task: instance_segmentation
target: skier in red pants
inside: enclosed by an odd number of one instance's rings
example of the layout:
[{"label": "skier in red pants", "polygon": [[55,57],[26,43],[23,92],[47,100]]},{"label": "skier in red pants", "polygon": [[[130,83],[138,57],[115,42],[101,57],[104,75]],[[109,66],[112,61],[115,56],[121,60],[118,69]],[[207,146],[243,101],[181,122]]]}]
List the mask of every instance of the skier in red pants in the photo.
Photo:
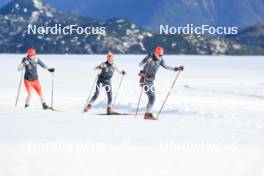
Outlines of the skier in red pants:
[{"label": "skier in red pants", "polygon": [[56,71],[55,70],[54,68],[48,68],[40,59],[36,58],[36,50],[33,48],[29,48],[27,52],[27,56],[23,58],[18,68],[19,71],[22,71],[25,67],[24,83],[26,90],[28,94],[26,98],[25,104],[25,108],[29,107],[29,105],[32,95],[32,88],[35,90],[39,97],[42,104],[42,106],[44,110],[49,109],[51,108],[46,104],[45,99],[43,95],[41,86],[39,81],[38,78],[37,66],[39,65],[43,68],[47,70],[52,73]]}]

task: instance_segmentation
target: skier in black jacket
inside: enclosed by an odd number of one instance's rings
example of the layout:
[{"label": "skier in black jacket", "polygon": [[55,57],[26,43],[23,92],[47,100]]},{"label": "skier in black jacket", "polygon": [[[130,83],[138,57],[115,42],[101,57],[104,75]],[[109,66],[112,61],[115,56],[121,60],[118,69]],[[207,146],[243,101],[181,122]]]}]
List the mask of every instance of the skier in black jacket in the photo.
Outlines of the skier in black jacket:
[{"label": "skier in black jacket", "polygon": [[37,68],[38,65],[52,73],[52,72],[56,72],[54,68],[48,68],[40,59],[36,58],[36,52],[34,48],[29,48],[27,53],[27,57],[24,57],[21,62],[18,68],[19,71],[21,71],[25,68],[24,80],[24,84],[28,95],[25,102],[25,107],[26,109],[29,105],[31,99],[32,93],[32,88],[34,89],[39,96],[40,100],[42,104],[43,109],[49,109],[50,107],[46,104],[45,99],[43,95],[42,90],[40,83],[38,79],[38,75]]},{"label": "skier in black jacket", "polygon": [[99,73],[97,82],[96,86],[96,89],[94,94],[89,103],[85,108],[83,112],[87,112],[91,109],[92,105],[96,100],[98,97],[99,96],[101,87],[105,87],[108,99],[107,108],[107,114],[110,115],[115,115],[119,113],[113,111],[112,108],[112,87],[111,80],[113,76],[115,71],[119,72],[120,74],[124,75],[127,73],[124,71],[119,70],[114,62],[113,54],[110,52],[107,57],[107,61],[102,63],[98,66],[95,68],[101,70],[100,75]]},{"label": "skier in black jacket", "polygon": [[144,119],[149,120],[156,120],[151,112],[155,101],[155,88],[154,86],[155,76],[160,66],[161,66],[166,69],[174,71],[183,71],[184,67],[183,66],[177,67],[171,67],[165,64],[165,62],[162,57],[164,53],[164,49],[161,47],[156,47],[155,51],[144,58],[142,62],[140,62],[139,66],[143,67],[139,74],[140,78],[140,86],[144,88],[144,91],[148,97],[148,102],[146,112],[144,116]]}]

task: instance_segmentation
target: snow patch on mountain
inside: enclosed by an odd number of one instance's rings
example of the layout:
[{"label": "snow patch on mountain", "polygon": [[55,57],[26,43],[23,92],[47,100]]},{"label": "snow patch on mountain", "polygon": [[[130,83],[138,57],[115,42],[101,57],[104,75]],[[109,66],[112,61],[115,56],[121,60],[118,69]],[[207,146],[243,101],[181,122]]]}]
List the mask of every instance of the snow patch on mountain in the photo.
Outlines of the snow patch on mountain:
[{"label": "snow patch on mountain", "polygon": [[52,8],[48,5],[44,5],[41,0],[33,0],[35,7],[40,10],[41,14],[42,13],[44,12],[47,17],[53,17],[53,15],[54,9]]},{"label": "snow patch on mountain", "polygon": [[40,9],[38,10],[43,9],[43,5],[41,0],[33,0],[33,2],[36,8]]},{"label": "snow patch on mountain", "polygon": [[32,24],[38,21],[40,14],[40,13],[41,12],[36,11],[32,12],[32,14],[30,20],[30,24]]},{"label": "snow patch on mountain", "polygon": [[15,7],[17,9],[19,9],[20,5],[18,4],[16,4]]}]

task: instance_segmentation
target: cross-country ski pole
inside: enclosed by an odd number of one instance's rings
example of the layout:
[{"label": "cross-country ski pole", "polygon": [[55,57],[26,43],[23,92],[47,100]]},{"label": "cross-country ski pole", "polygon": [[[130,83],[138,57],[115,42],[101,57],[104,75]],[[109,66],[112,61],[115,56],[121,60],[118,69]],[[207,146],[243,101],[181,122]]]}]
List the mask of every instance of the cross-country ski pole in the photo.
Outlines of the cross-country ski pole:
[{"label": "cross-country ski pole", "polygon": [[24,70],[22,70],[21,76],[18,88],[16,100],[15,105],[16,108],[17,106],[20,94],[21,87],[24,75]]},{"label": "cross-country ski pole", "polygon": [[51,108],[55,108],[53,107],[54,101],[54,73],[52,73],[52,85],[51,89],[52,87],[51,98]]},{"label": "cross-country ski pole", "polygon": [[182,71],[178,71],[177,75],[176,76],[170,89],[166,96],[166,97],[160,109],[156,118],[158,119],[167,101],[169,96],[170,96],[170,95],[177,80],[181,72]]},{"label": "cross-country ski pole", "polygon": [[96,75],[96,79],[95,77],[93,84],[89,93],[89,95],[86,101],[86,102],[84,107],[85,109],[88,104],[90,100],[92,93],[93,90],[98,79],[98,75]]},{"label": "cross-country ski pole", "polygon": [[[148,78],[146,77],[144,77],[143,83],[141,89],[140,95],[138,101],[137,107],[135,115],[135,118],[137,118],[138,113],[141,101],[144,89],[145,83]],[[146,71],[147,73],[149,69],[149,65],[148,64]]]},{"label": "cross-country ski pole", "polygon": [[114,106],[118,95],[120,91],[121,87],[124,77],[124,75],[122,75],[121,78],[118,89],[115,96],[113,103],[112,107],[113,106]]},{"label": "cross-country ski pole", "polygon": [[140,103],[142,98],[144,87],[144,83],[141,88],[140,96],[139,97],[136,111],[135,116],[136,119],[137,117],[140,105]]}]

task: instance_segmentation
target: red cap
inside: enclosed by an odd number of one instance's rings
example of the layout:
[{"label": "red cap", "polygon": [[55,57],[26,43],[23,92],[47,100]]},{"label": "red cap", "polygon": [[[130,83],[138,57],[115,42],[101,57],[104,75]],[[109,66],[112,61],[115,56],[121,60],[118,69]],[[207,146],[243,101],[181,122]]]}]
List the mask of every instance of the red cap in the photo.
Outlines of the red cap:
[{"label": "red cap", "polygon": [[154,52],[158,55],[160,56],[164,55],[164,49],[161,47],[156,47]]},{"label": "red cap", "polygon": [[36,50],[33,48],[29,48],[27,52],[28,57],[29,56],[33,56],[36,55]]},{"label": "red cap", "polygon": [[113,55],[110,51],[107,56],[107,60],[109,63],[113,63],[114,61]]}]

